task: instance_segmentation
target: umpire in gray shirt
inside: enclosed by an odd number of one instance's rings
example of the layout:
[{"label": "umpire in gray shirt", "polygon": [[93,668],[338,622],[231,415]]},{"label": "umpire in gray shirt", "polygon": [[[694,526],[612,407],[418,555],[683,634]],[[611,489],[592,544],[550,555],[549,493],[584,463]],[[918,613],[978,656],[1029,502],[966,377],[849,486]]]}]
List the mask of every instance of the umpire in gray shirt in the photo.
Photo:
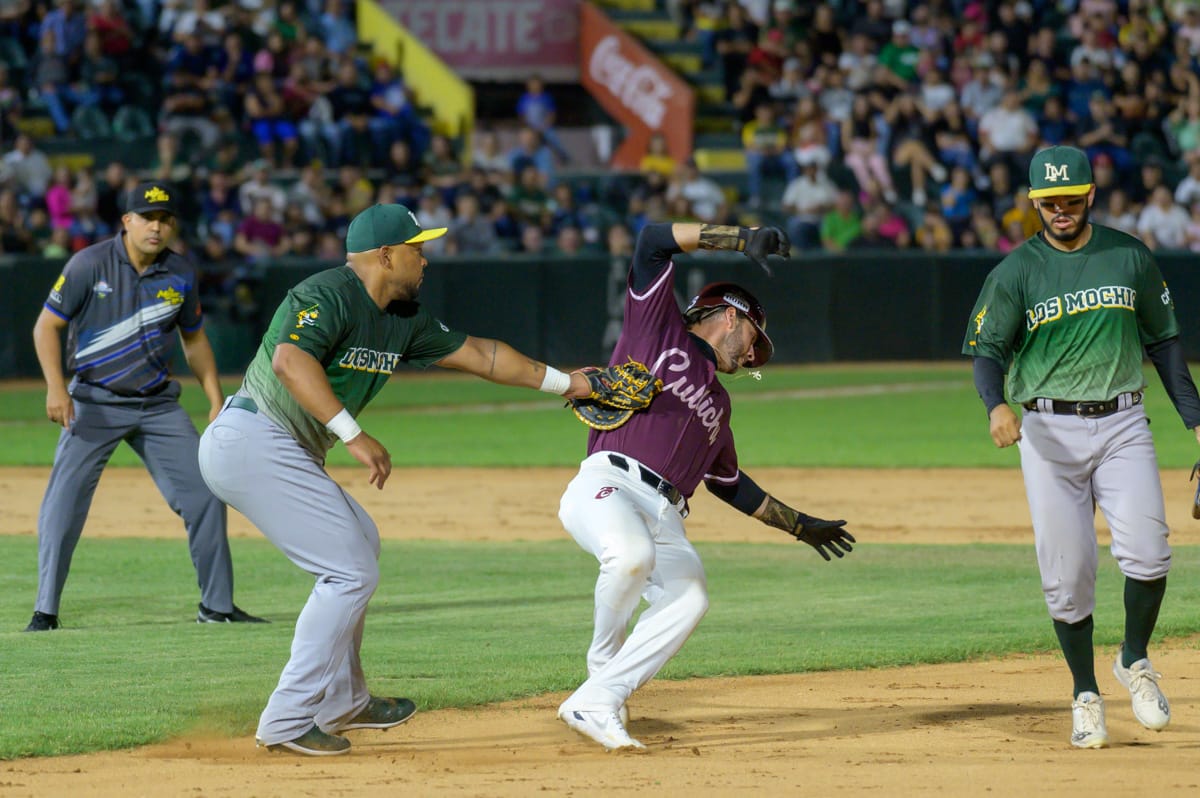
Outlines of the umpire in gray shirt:
[{"label": "umpire in gray shirt", "polygon": [[[263,622],[234,606],[232,564],[227,538],[225,506],[208,489],[198,469],[198,432],[178,401],[182,386],[168,372],[179,334],[185,357],[210,402],[210,422],[224,403],[214,355],[204,330],[195,269],[186,258],[168,249],[178,230],[174,188],[158,181],[139,184],[126,198],[122,231],[112,238],[85,248],[71,257],[53,286],[33,329],[34,346],[47,385],[46,416],[62,426],[51,475],[38,518],[39,585],[35,611],[26,631],[45,631],[59,628],[59,601],[100,475],[118,445],[125,440],[143,461],[170,508],[183,518],[200,589],[198,623]],[[62,329],[67,328],[67,366],[74,374],[68,386],[62,363]]]}]

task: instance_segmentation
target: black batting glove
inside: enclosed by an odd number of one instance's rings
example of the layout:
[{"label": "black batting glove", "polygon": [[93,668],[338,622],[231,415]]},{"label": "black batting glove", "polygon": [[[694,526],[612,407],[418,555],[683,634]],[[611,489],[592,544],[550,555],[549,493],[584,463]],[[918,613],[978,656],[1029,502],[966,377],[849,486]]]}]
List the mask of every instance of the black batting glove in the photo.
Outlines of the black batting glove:
[{"label": "black batting glove", "polygon": [[786,258],[790,258],[790,240],[784,231],[776,227],[763,227],[754,229],[742,228],[742,234],[745,238],[743,253],[760,266],[769,276],[773,273],[768,263],[768,255],[776,255]]},{"label": "black batting glove", "polygon": [[850,552],[855,538],[844,529],[845,520],[825,520],[797,512],[796,524],[790,532],[796,539],[810,545],[827,561],[831,560],[830,554],[842,559],[844,552]]}]

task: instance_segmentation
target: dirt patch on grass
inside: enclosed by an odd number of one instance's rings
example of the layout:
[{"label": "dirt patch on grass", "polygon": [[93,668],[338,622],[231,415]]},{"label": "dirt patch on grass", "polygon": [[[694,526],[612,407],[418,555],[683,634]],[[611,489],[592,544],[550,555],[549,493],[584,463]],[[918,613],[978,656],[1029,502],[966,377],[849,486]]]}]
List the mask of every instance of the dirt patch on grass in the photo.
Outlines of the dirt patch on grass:
[{"label": "dirt patch on grass", "polygon": [[[1194,794],[1200,785],[1200,643],[1193,638],[1155,646],[1154,661],[1173,706],[1173,723],[1164,733],[1147,732],[1133,719],[1127,696],[1107,671],[1114,650],[1098,651],[1098,672],[1107,703],[1111,749],[1079,752],[1068,745],[1070,681],[1058,654],[1016,657],[995,661],[866,671],[651,683],[633,696],[630,731],[650,747],[648,755],[609,755],[568,731],[554,716],[561,694],[474,709],[420,713],[398,730],[350,732],[354,750],[347,757],[313,760],[257,750],[252,739],[187,738],[134,751],[0,763],[0,792],[7,796],[293,796],[432,795],[526,796],[534,793],[581,796],[646,791],[661,795],[915,795],[1042,794],[1046,789],[1078,795]],[[847,518],[860,543],[1031,543],[1021,477],[1017,470],[840,470],[762,469],[754,477],[770,491],[816,515]],[[398,470],[382,493],[368,487],[360,468],[334,472],[372,513],[385,537],[499,541],[562,539],[555,510],[572,469],[520,469],[504,472],[457,469]],[[109,469],[102,478],[85,536],[177,536],[183,546],[183,528],[140,469]],[[701,491],[693,503],[688,533],[697,541],[775,542],[781,534],[731,510]],[[0,492],[6,499],[0,534],[33,534],[48,469],[0,469]],[[1174,544],[1194,544],[1200,526],[1187,513],[1192,488],[1184,471],[1163,474]],[[231,512],[231,536],[258,536],[242,516]]]}]

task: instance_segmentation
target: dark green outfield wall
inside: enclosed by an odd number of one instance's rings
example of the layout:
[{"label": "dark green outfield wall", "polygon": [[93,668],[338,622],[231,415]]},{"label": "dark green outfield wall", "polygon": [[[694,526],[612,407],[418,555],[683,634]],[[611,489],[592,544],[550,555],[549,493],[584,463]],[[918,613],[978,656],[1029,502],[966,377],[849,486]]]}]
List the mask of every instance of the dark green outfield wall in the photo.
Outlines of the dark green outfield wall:
[{"label": "dark green outfield wall", "polygon": [[[932,255],[864,252],[844,256],[804,255],[789,262],[775,262],[773,278],[742,258],[682,256],[677,260],[676,294],[682,303],[708,281],[737,281],[757,294],[768,310],[768,329],[777,347],[776,361],[794,363],[839,361],[952,359],[958,357],[970,311],[983,280],[1000,256],[993,254]],[[599,256],[570,259],[508,257],[496,260],[436,258],[426,274],[421,301],[449,325],[480,336],[501,338],[525,353],[556,364],[570,366],[606,360],[619,326],[627,264]],[[39,376],[29,331],[61,266],[57,261],[0,259],[0,377]],[[210,315],[207,325],[222,373],[239,373],[249,360],[270,314],[291,285],[329,264],[299,260],[267,268],[260,294],[265,317],[237,325]],[[1200,361],[1200,255],[1161,255],[1158,260],[1174,296],[1185,350],[1191,359]]]}]

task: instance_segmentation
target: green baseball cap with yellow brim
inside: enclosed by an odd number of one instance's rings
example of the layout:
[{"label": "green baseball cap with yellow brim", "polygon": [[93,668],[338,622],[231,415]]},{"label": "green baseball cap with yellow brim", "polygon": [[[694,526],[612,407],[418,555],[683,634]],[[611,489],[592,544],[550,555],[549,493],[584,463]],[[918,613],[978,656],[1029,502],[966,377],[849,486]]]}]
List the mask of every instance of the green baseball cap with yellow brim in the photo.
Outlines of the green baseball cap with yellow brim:
[{"label": "green baseball cap with yellow brim", "polygon": [[347,253],[359,253],[393,245],[419,243],[438,238],[446,234],[447,228],[423,228],[412,210],[401,204],[376,204],[363,210],[352,219],[347,230],[345,242]]},{"label": "green baseball cap with yellow brim", "polygon": [[1029,168],[1029,186],[1028,197],[1035,198],[1054,196],[1074,196],[1087,194],[1093,188],[1093,177],[1091,167],[1087,156],[1083,151],[1071,146],[1058,145],[1040,150],[1034,155]]}]

